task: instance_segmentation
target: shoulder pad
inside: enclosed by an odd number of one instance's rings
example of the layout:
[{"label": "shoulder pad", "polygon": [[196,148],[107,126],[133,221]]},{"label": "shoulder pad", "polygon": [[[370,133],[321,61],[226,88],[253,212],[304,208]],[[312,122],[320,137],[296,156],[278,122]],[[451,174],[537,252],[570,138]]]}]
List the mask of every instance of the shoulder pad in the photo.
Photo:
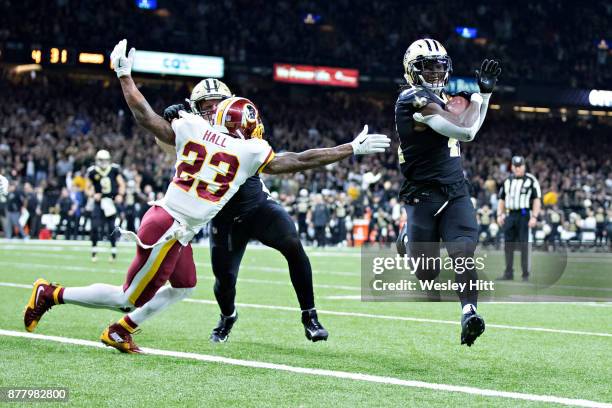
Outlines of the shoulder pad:
[{"label": "shoulder pad", "polygon": [[95,166],[93,165],[89,167],[88,167],[86,171],[88,175],[90,173],[91,173],[95,171]]},{"label": "shoulder pad", "polygon": [[421,87],[413,87],[404,90],[400,93],[398,97],[397,104],[411,104],[415,109],[419,109],[431,102],[438,103],[433,97],[432,93],[426,89]]}]

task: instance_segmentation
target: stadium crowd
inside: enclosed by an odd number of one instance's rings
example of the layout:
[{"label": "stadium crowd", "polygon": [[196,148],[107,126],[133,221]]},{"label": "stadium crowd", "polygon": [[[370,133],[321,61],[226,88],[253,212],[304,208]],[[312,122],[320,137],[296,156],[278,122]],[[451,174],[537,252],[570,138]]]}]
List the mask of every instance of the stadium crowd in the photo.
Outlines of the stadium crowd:
[{"label": "stadium crowd", "polygon": [[[173,159],[165,156],[146,133],[135,126],[117,88],[111,83],[97,82],[73,84],[53,76],[39,75],[33,79],[27,76],[0,80],[0,91],[4,96],[0,102],[0,172],[11,179],[8,198],[0,203],[0,228],[5,236],[50,238],[54,233],[72,239],[85,234],[92,204],[86,195],[86,168],[93,164],[96,151],[105,147],[122,167],[127,184],[127,194],[117,200],[124,227],[134,230],[152,199],[161,197],[173,173]],[[462,144],[465,175],[471,182],[483,240],[497,245],[500,235],[494,217],[499,184],[509,173],[510,158],[516,154],[525,155],[529,170],[541,181],[545,204],[538,228],[549,242],[584,240],[585,233],[602,243],[612,234],[612,172],[610,128],[601,123],[573,118],[520,119],[515,116],[491,112],[475,143]],[[265,184],[294,217],[303,239],[320,245],[353,244],[355,240],[387,243],[395,240],[403,215],[397,196],[401,178],[397,170],[396,153],[348,160],[321,170],[313,170],[292,176],[264,176]],[[395,95],[368,96],[341,92],[314,92],[289,101],[280,94],[253,90],[246,94],[258,104],[266,126],[266,138],[277,151],[294,151],[346,142],[366,123],[375,131],[394,135],[393,107]],[[185,89],[145,90],[158,111],[187,94]],[[366,236],[354,237],[355,225],[364,223],[369,226]],[[51,222],[44,214],[56,214],[56,222]],[[325,114],[332,108],[334,115]]]},{"label": "stadium crowd", "polygon": [[[504,79],[516,84],[522,81],[555,82],[576,87],[595,87],[610,83],[611,78],[609,42],[612,34],[609,22],[612,15],[612,4],[603,0],[590,1],[588,7],[579,2],[556,0],[517,3],[461,0],[450,2],[358,1],[340,0],[331,2],[306,0],[296,1],[230,0],[214,2],[158,1],[158,10],[139,10],[133,1],[112,0],[104,3],[63,0],[36,3],[35,8],[28,1],[0,0],[0,10],[11,10],[11,13],[0,13],[0,42],[50,45],[106,50],[120,38],[128,38],[140,49],[221,55],[233,62],[269,64],[273,62],[295,62],[353,67],[367,73],[399,76],[398,68],[406,45],[416,38],[432,36],[445,44],[452,55],[462,55],[453,61],[456,75],[471,75],[475,67],[468,64],[492,55],[504,61]],[[462,38],[454,31],[459,25],[478,29],[476,40]],[[147,35],[142,36],[141,27],[148,27]],[[74,44],[75,39],[83,40],[86,44]],[[113,30],[104,29],[112,23]]]}]

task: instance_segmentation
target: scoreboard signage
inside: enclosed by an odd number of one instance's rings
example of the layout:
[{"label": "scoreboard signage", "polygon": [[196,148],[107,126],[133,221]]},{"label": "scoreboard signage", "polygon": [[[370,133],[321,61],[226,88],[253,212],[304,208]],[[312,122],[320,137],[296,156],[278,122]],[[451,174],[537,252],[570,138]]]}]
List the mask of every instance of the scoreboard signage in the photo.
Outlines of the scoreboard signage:
[{"label": "scoreboard signage", "polygon": [[187,54],[169,53],[137,50],[132,71],[145,73],[164,74],[197,77],[213,77],[218,78],[223,77],[224,71],[224,61],[222,57],[217,57]]},{"label": "scoreboard signage", "polygon": [[451,77],[447,86],[446,89],[450,94],[453,94],[464,91],[464,92],[475,93],[479,92],[479,88],[476,79],[472,78],[464,77]]},{"label": "scoreboard signage", "polygon": [[355,88],[358,87],[359,75],[359,71],[355,69],[335,68],[329,67],[278,63],[274,65],[274,81],[293,83],[347,87]]}]

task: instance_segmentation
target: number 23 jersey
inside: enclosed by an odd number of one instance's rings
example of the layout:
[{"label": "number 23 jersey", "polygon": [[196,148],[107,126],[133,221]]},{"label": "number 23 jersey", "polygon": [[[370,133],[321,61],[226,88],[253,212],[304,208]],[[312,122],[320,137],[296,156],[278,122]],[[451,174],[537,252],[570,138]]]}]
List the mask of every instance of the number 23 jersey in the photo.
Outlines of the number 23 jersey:
[{"label": "number 23 jersey", "polygon": [[260,173],[263,169],[274,157],[274,152],[267,142],[261,139],[239,139],[223,133],[209,125],[202,117],[181,111],[181,117],[171,122],[174,131],[177,156],[175,175],[167,190],[165,197],[160,203],[176,220],[194,230],[200,229],[214,217],[232,197],[249,177]]}]

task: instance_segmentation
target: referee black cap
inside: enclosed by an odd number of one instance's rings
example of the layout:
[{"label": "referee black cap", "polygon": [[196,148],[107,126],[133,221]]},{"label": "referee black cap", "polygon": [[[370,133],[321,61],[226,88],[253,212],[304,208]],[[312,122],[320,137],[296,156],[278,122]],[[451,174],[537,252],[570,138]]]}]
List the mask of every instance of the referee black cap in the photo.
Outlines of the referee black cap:
[{"label": "referee black cap", "polygon": [[524,157],[517,155],[512,157],[512,165],[516,166],[520,166],[525,164],[525,160]]}]

